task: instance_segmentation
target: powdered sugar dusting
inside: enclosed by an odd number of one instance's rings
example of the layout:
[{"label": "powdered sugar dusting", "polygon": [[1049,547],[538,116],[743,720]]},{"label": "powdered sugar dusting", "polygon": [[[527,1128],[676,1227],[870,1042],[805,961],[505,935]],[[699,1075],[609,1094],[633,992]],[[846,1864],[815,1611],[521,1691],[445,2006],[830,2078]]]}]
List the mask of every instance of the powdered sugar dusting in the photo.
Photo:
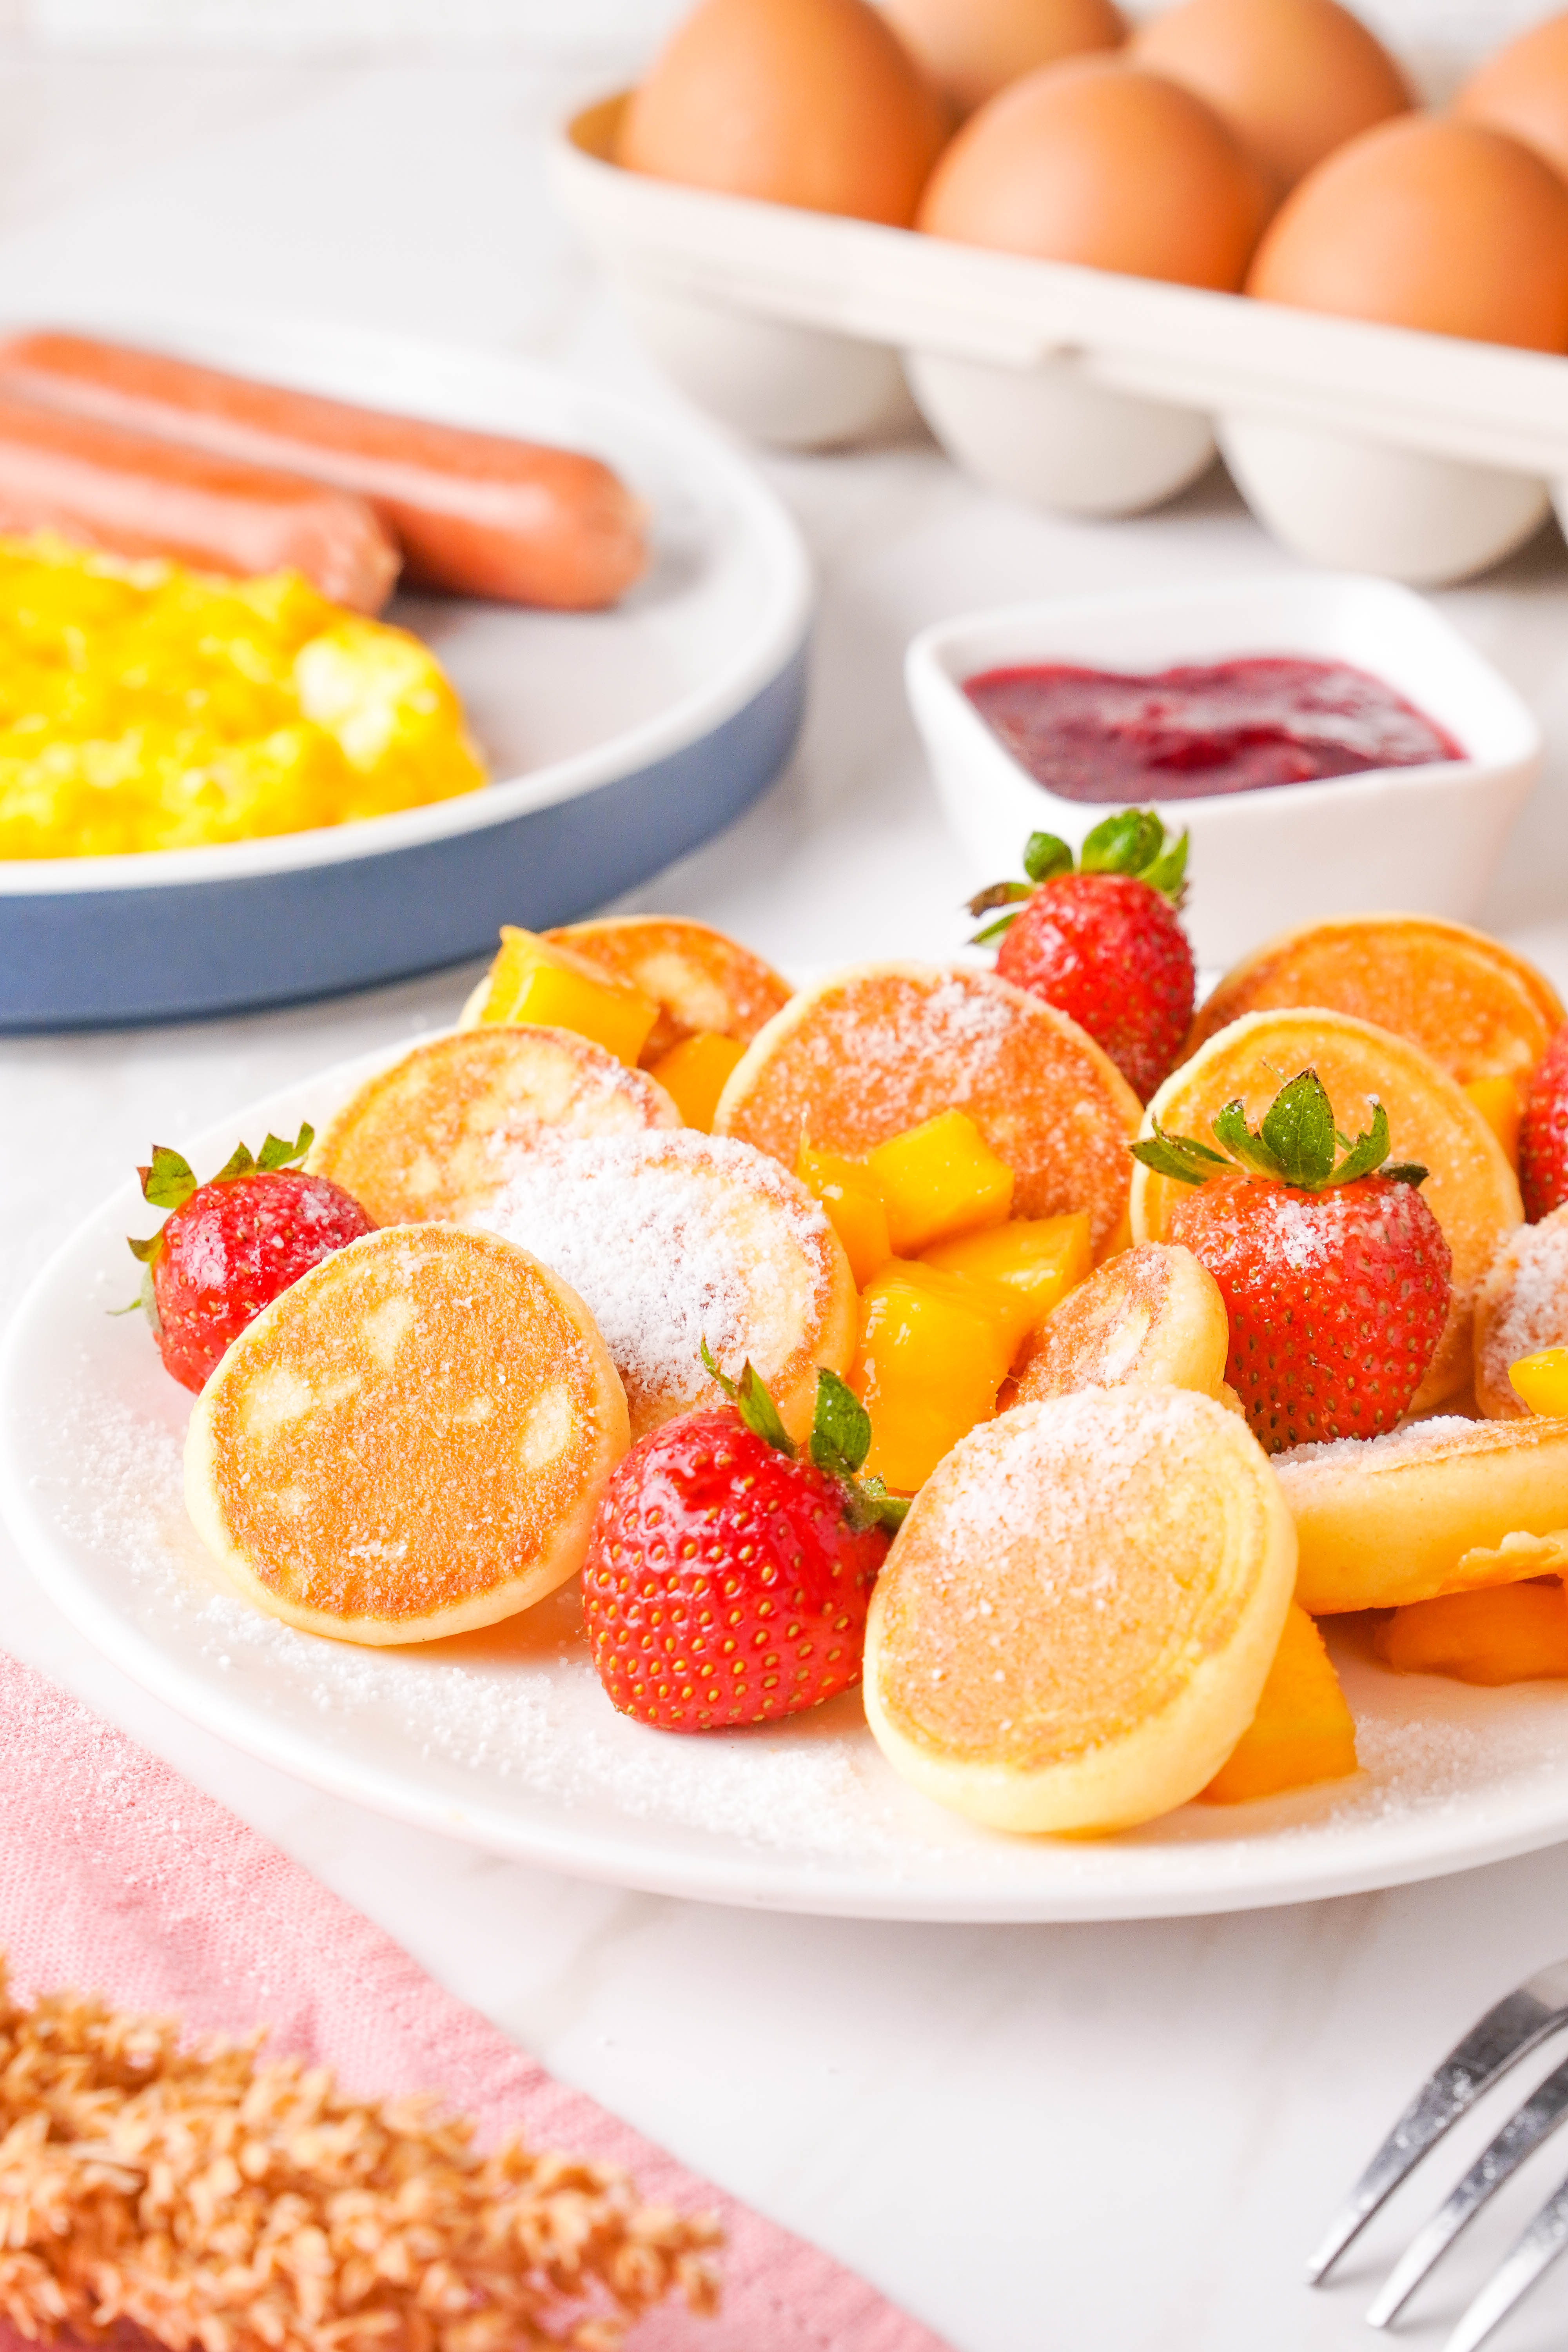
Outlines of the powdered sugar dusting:
[{"label": "powdered sugar dusting", "polygon": [[1136,1126],[1136,1103],[1119,1077],[1075,1024],[990,971],[900,963],[853,967],[797,1000],[749,1087],[725,1113],[730,1130],[793,1167],[802,1131],[827,1149],[857,1155],[945,1110],[962,1108],[1016,1175],[1015,1213],[1033,1217],[1087,1210],[1097,1244],[1104,1243],[1125,1206],[1131,1166],[1127,1148]]},{"label": "powdered sugar dusting", "polygon": [[1510,1442],[1497,1426],[1458,1415],[1435,1415],[1409,1422],[1394,1431],[1368,1439],[1350,1437],[1302,1444],[1274,1456],[1274,1470],[1286,1479],[1288,1490],[1300,1491],[1314,1474],[1335,1482],[1348,1470],[1377,1474],[1424,1457],[1447,1454],[1458,1450],[1479,1450]]},{"label": "powdered sugar dusting", "polygon": [[793,1725],[679,1738],[633,1724],[616,1715],[600,1688],[582,1632],[574,1586],[490,1632],[407,1650],[363,1648],[298,1633],[231,1594],[184,1516],[180,1437],[124,1408],[100,1408],[80,1420],[76,1445],[87,1475],[60,1491],[58,1514],[69,1533],[93,1551],[110,1556],[137,1617],[249,1701],[285,1719],[307,1717],[328,1749],[384,1748],[390,1738],[447,1795],[455,1823],[465,1805],[505,1801],[509,1790],[588,1812],[607,1802],[621,1813],[771,1848],[829,1856],[850,1850],[892,1853],[902,1793],[876,1788],[881,1775],[854,1692]]},{"label": "powdered sugar dusting", "polygon": [[1545,1349],[1568,1345],[1568,1211],[1556,1210],[1537,1224],[1521,1226],[1504,1241],[1485,1280],[1478,1301],[1476,1336],[1479,1399],[1489,1412],[1522,1416],[1527,1409],[1512,1391],[1508,1376],[1510,1365]]},{"label": "powdered sugar dusting", "polygon": [[1331,1239],[1319,1202],[1309,1205],[1283,1194],[1275,1202],[1273,1231],[1287,1263],[1294,1271],[1305,1271],[1333,1256],[1337,1245]]},{"label": "powdered sugar dusting", "polygon": [[1261,1547],[1267,1525],[1261,1508],[1237,1516],[1237,1489],[1268,1478],[1261,1456],[1224,1406],[1176,1388],[1092,1388],[1022,1405],[962,1440],[918,1500],[885,1570],[879,1672],[880,1698],[907,1736],[976,1760],[1029,1770],[1061,1762],[1124,1734],[1173,1702],[1190,1671],[1190,1660],[1229,1640],[1265,1559],[1234,1549],[1236,1531],[1250,1524]]},{"label": "powdered sugar dusting", "polygon": [[536,1150],[517,1155],[506,1190],[474,1221],[530,1251],[578,1291],[594,1315],[626,1387],[636,1433],[700,1396],[707,1385],[700,1354],[704,1341],[728,1373],[737,1374],[748,1356],[768,1381],[796,1378],[802,1350],[814,1349],[827,1301],[827,1222],[821,1209],[776,1162],[742,1143],[676,1129],[576,1139],[546,1137]]},{"label": "powdered sugar dusting", "polygon": [[974,1431],[953,1451],[932,1492],[931,1509],[941,1511],[941,1547],[956,1570],[981,1557],[993,1560],[1007,1545],[1024,1542],[1050,1549],[1054,1563],[1046,1581],[1058,1592],[1070,1585],[1089,1593],[1108,1591],[1115,1571],[1102,1540],[1104,1527],[1086,1512],[1086,1488],[1090,1489],[1097,1512],[1110,1516],[1132,1485],[1201,1442],[1202,1411],[1185,1391],[1089,1389],[1026,1405]]}]

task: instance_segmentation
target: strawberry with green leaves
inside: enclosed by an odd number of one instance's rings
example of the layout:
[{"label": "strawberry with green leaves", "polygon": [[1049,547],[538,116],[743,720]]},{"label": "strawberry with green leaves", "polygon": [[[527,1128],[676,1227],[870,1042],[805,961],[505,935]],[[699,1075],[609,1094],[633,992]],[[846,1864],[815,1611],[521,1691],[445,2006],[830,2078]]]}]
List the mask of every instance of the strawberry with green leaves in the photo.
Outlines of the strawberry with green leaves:
[{"label": "strawberry with green leaves", "polygon": [[1088,833],[1076,863],[1068,844],[1045,832],[1030,835],[1023,857],[1027,881],[994,885],[969,902],[973,916],[1003,907],[1008,910],[977,934],[975,944],[1000,938],[997,973],[1068,1013],[1093,1037],[1146,1101],[1176,1063],[1193,1013],[1195,972],[1192,950],[1175,913],[1183,899],[1189,836],[1167,845],[1163,824],[1152,811],[1128,810],[1105,819]]},{"label": "strawberry with green leaves", "polygon": [[1329,1096],[1315,1071],[1308,1068],[1281,1088],[1257,1129],[1249,1127],[1240,1098],[1227,1103],[1211,1124],[1217,1150],[1200,1139],[1155,1132],[1131,1148],[1145,1167],[1189,1189],[1171,1207],[1166,1237],[1188,1247],[1211,1272],[1225,1299],[1231,1331],[1226,1379],[1239,1395],[1253,1432],[1269,1453],[1302,1443],[1376,1435],[1393,1428],[1411,1404],[1444,1329],[1449,1309],[1451,1255],[1441,1228],[1418,1189],[1427,1171],[1415,1164],[1391,1164],[1387,1111],[1375,1103],[1372,1126],[1352,1143],[1337,1129]]},{"label": "strawberry with green leaves", "polygon": [[215,1178],[200,1184],[184,1157],[166,1147],[154,1147],[152,1163],[138,1170],[145,1199],[170,1213],[159,1231],[146,1240],[132,1238],[128,1245],[143,1266],[142,1299],[165,1367],[185,1388],[198,1392],[229,1344],[266,1305],[322,1258],[375,1228],[362,1208],[338,1185],[293,1167],[309,1150],[314,1133],[307,1123],[292,1143],[269,1134],[255,1158],[242,1142]]},{"label": "strawberry with green leaves", "polygon": [[858,1474],[870,1444],[869,1415],[833,1372],[819,1370],[816,1419],[805,1459],[784,1430],[767,1388],[748,1361],[738,1383],[721,1376],[705,1347],[702,1359],[728,1401],[697,1407],[644,1435],[617,1465],[597,1508],[582,1579],[584,1613],[595,1668],[617,1710],[663,1729],[690,1732],[772,1720],[815,1706],[859,1681],[869,1598],[891,1535],[909,1507]]}]

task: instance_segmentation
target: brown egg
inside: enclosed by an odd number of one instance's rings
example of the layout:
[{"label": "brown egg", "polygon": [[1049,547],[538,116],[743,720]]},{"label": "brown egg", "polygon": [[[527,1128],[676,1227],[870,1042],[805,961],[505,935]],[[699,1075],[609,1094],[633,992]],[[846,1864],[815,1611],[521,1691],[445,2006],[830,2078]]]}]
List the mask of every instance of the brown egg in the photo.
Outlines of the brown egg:
[{"label": "brown egg", "polygon": [[689,184],[795,206],[902,226],[909,223],[948,127],[942,103],[885,19],[865,0],[702,0],[674,33],[626,110],[617,141],[617,161],[628,169]]},{"label": "brown egg", "polygon": [[1247,291],[1262,299],[1483,341],[1553,352],[1568,349],[1568,188],[1534,153],[1500,131],[1441,117],[1415,115],[1379,126],[1340,150],[1300,184],[1270,225],[1247,279]]},{"label": "brown egg", "polygon": [[1358,133],[1412,107],[1414,98],[1398,65],[1361,21],[1334,0],[1184,0],[1142,26],[1129,45],[1129,60],[1166,75],[1209,101],[1287,189],[1327,154]]},{"label": "brown egg", "polygon": [[1465,84],[1454,103],[1455,115],[1504,131],[1532,148],[1568,178],[1568,11],[1535,26],[1489,58]]},{"label": "brown egg", "polygon": [[1077,54],[1117,48],[1125,37],[1126,26],[1113,0],[880,0],[882,10],[960,120],[1022,75]]},{"label": "brown egg", "polygon": [[1046,68],[1008,87],[976,113],[948,146],[930,182],[916,224],[925,232],[961,242],[1206,288],[1238,288],[1269,206],[1263,173],[1204,101],[1161,77],[1094,57]]}]

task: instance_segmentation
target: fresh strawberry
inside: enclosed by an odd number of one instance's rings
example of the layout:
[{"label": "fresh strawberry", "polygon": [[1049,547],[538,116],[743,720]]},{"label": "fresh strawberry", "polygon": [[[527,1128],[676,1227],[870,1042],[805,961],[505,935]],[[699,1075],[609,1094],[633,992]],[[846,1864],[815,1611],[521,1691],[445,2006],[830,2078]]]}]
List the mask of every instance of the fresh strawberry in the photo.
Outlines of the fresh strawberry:
[{"label": "fresh strawberry", "polygon": [[1533,1223],[1568,1201],[1568,1027],[1566,1024],[1554,1036],[1534,1075],[1522,1118],[1520,1137],[1520,1176],[1526,1219]]},{"label": "fresh strawberry", "polygon": [[1195,971],[1190,943],[1175,916],[1184,892],[1188,835],[1166,846],[1163,825],[1154,812],[1130,810],[1107,818],[1087,835],[1077,866],[1068,845],[1050,834],[1032,834],[1023,855],[1027,881],[994,885],[969,902],[972,915],[1004,905],[1010,910],[977,935],[977,943],[1003,936],[995,967],[999,974],[1069,1014],[1095,1039],[1145,1101],[1174,1066],[1192,1017]]},{"label": "fresh strawberry", "polygon": [[242,1142],[216,1178],[200,1184],[184,1157],[165,1147],[154,1147],[152,1164],[138,1171],[146,1200],[171,1212],[158,1234],[129,1244],[144,1267],[142,1297],[166,1370],[187,1389],[198,1392],[231,1341],[268,1303],[325,1256],[375,1228],[358,1203],[334,1183],[290,1167],[309,1150],[313,1130],[306,1124],[293,1144],[268,1134],[257,1159]]},{"label": "fresh strawberry", "polygon": [[1437,1221],[1418,1191],[1425,1168],[1387,1165],[1390,1145],[1387,1112],[1377,1103],[1372,1128],[1352,1145],[1336,1128],[1329,1097],[1310,1068],[1284,1086],[1256,1131],[1248,1127],[1241,1100],[1229,1102],[1211,1124],[1221,1150],[1161,1131],[1131,1148],[1146,1167],[1194,1188],[1172,1210],[1168,1237],[1187,1246],[1215,1277],[1230,1318],[1226,1376],[1266,1451],[1342,1437],[1372,1437],[1392,1428],[1409,1406],[1444,1329],[1449,1306],[1451,1254]]},{"label": "fresh strawberry", "polygon": [[798,1458],[766,1388],[748,1362],[738,1384],[721,1378],[704,1349],[704,1359],[731,1402],[699,1407],[646,1434],[616,1466],[596,1513],[582,1579],[584,1612],[595,1665],[606,1693],[619,1711],[667,1730],[695,1731],[774,1719],[816,1705],[859,1681],[869,1597],[894,1528],[909,1507],[888,1497],[878,1480],[857,1481],[870,1440],[869,1417],[841,1380],[822,1370],[808,1461]]}]

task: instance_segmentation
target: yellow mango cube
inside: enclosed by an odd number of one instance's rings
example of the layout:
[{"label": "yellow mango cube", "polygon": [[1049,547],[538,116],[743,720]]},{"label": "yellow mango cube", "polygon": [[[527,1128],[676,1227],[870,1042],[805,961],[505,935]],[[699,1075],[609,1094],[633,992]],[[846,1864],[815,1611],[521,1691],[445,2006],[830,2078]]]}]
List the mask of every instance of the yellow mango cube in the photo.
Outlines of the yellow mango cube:
[{"label": "yellow mango cube", "polygon": [[1034,1220],[1016,1219],[984,1231],[944,1241],[921,1253],[921,1263],[935,1268],[980,1277],[1020,1292],[1029,1303],[1030,1328],[1037,1328],[1068,1293],[1087,1278],[1093,1265],[1089,1220],[1087,1213],[1072,1213],[1052,1218]]},{"label": "yellow mango cube", "polygon": [[1509,1373],[1510,1384],[1531,1412],[1544,1417],[1568,1417],[1568,1348],[1557,1347],[1542,1350],[1512,1363]]},{"label": "yellow mango cube", "polygon": [[1218,1803],[1242,1802],[1324,1780],[1350,1776],[1359,1769],[1353,1719],[1319,1630],[1310,1614],[1292,1602],[1252,1722],[1220,1770],[1201,1793],[1203,1801]]},{"label": "yellow mango cube", "polygon": [[510,1025],[534,1024],[564,1028],[591,1038],[629,1066],[635,1066],[658,1015],[658,1004],[630,984],[613,978],[572,951],[551,946],[531,931],[502,925],[500,949],[491,967],[489,990],[479,1013],[482,1023]]},{"label": "yellow mango cube", "polygon": [[723,1087],[746,1049],[743,1042],[717,1033],[700,1032],[684,1038],[648,1066],[648,1073],[672,1097],[686,1127],[711,1132],[713,1117]]},{"label": "yellow mango cube", "polygon": [[795,1172],[808,1192],[820,1202],[844,1247],[857,1287],[862,1290],[892,1256],[886,1202],[878,1180],[865,1162],[810,1147],[803,1135]]},{"label": "yellow mango cube", "polygon": [[900,1491],[913,1492],[963,1434],[994,1413],[998,1391],[1027,1328],[1027,1301],[1015,1289],[917,1264],[893,1260],[868,1284],[862,1296],[859,1339],[849,1382],[871,1415],[872,1435],[866,1468]]},{"label": "yellow mango cube", "polygon": [[1512,1077],[1502,1076],[1479,1078],[1465,1086],[1463,1091],[1492,1129],[1516,1172],[1519,1165],[1519,1141],[1522,1113],[1520,1087]]},{"label": "yellow mango cube", "polygon": [[1014,1172],[990,1150],[973,1121],[954,1108],[890,1139],[867,1155],[867,1163],[879,1183],[886,1202],[892,1248],[900,1256],[915,1256],[939,1240],[1005,1223],[1010,1213],[1015,1181]]}]

